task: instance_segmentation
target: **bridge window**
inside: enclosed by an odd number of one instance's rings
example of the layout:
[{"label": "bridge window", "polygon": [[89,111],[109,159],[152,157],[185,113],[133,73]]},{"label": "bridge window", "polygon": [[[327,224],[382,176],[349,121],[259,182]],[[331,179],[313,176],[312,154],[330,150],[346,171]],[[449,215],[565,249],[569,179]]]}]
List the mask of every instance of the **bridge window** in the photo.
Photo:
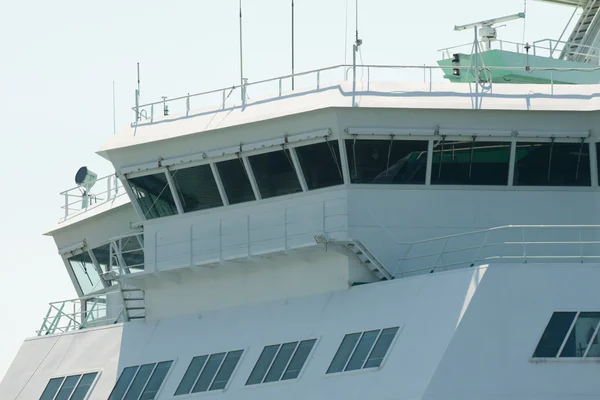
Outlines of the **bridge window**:
[{"label": "bridge window", "polygon": [[133,178],[129,178],[128,181],[142,211],[147,219],[153,219],[178,214],[177,210],[165,173],[158,173],[141,177]]},{"label": "bridge window", "polygon": [[167,361],[165,362],[155,363],[125,368],[123,371],[111,393],[108,400],[150,400],[155,399],[158,392],[167,374],[174,361]]},{"label": "bridge window", "polygon": [[380,367],[400,327],[395,327],[382,330],[369,331],[361,333],[346,334],[327,371],[327,374],[363,369],[376,368]]},{"label": "bridge window", "polygon": [[371,184],[425,184],[426,174],[428,141],[382,140],[346,140],[346,145],[351,179],[352,183]]},{"label": "bridge window", "polygon": [[448,141],[442,140],[435,144],[433,152],[432,175],[431,180],[432,184],[451,185],[508,185],[508,180],[511,143],[498,142],[458,141]]},{"label": "bridge window", "polygon": [[251,201],[256,199],[250,182],[248,176],[241,159],[234,159],[232,160],[224,161],[216,164],[221,179],[230,205]]},{"label": "bridge window", "polygon": [[268,198],[296,193],[301,192],[302,190],[288,150],[283,150],[248,157],[261,194],[262,198]]},{"label": "bridge window", "polygon": [[600,344],[599,340],[600,320],[600,312],[555,312],[552,316],[533,355],[533,358],[596,358],[600,357]]},{"label": "bridge window", "polygon": [[343,184],[343,177],[340,160],[339,151],[339,145],[337,141],[326,141],[328,142],[295,148],[309,190],[324,188]]},{"label": "bridge window", "polygon": [[591,186],[590,168],[589,145],[584,143],[517,143],[514,184],[522,186]]},{"label": "bridge window", "polygon": [[250,385],[295,379],[298,377],[316,342],[316,339],[299,342],[291,342],[279,345],[266,346],[262,352],[245,385]]},{"label": "bridge window", "polygon": [[210,165],[199,166],[177,170],[171,173],[185,213],[223,206],[223,203]]},{"label": "bridge window", "polygon": [[86,251],[82,253],[69,258],[68,261],[84,296],[102,288],[101,279],[95,266],[91,259],[90,254]]},{"label": "bridge window", "polygon": [[74,375],[66,377],[54,378],[50,380],[40,398],[40,400],[84,400],[90,388],[97,377],[98,373],[97,372],[80,375]]},{"label": "bridge window", "polygon": [[224,353],[219,353],[194,357],[191,362],[186,372],[175,393],[176,396],[185,394],[219,390],[225,389],[240,359],[243,351],[241,350]]}]

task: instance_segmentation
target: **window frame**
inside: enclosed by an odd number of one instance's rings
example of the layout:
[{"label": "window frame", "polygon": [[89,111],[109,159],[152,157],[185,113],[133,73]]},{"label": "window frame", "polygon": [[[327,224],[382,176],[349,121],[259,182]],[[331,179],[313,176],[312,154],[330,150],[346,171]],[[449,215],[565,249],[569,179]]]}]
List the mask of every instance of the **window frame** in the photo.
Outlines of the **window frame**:
[{"label": "window frame", "polygon": [[137,367],[137,369],[131,380],[126,388],[122,398],[117,400],[123,400],[127,394],[130,388],[138,373],[141,366],[149,364],[154,364],[154,367],[151,373],[140,392],[140,396],[142,395],[153,375],[155,371],[158,364],[165,362],[172,362],[172,363],[159,388],[156,394],[155,398],[160,398],[161,393],[165,390],[166,384],[177,364],[178,360],[178,357],[174,357],[170,359],[166,359],[159,361],[141,361],[134,365],[127,365],[120,369],[115,382],[110,391],[108,398],[111,396],[124,370],[131,367]]},{"label": "window frame", "polygon": [[[325,371],[325,377],[333,377],[354,374],[373,372],[376,372],[382,369],[386,364],[403,330],[404,325],[397,325],[395,326],[390,326],[385,328],[371,329],[367,329],[363,331],[354,331],[343,335],[329,362]],[[363,336],[367,332],[375,331],[379,329],[379,334],[372,345],[362,366],[360,369],[345,371],[348,365],[353,356],[355,351]],[[396,328],[397,326],[398,329],[385,354],[380,365],[378,367],[364,368],[369,359],[370,356],[380,337],[384,330]],[[361,334],[347,360],[342,371],[327,373],[327,371],[330,367],[344,339],[348,335],[357,334],[357,332]]]},{"label": "window frame", "polygon": [[[224,393],[229,389],[249,350],[248,346],[240,349],[222,352],[216,351],[209,354],[201,354],[192,356],[187,364],[185,371],[181,377],[174,390],[170,398],[177,399],[185,399],[192,396],[197,396],[211,394]],[[220,354],[221,352],[226,354],[212,379],[208,390],[201,392],[191,392],[197,383],[210,357],[214,354]],[[228,354],[237,351],[243,351],[228,381],[223,389],[210,390],[210,387],[214,382]],[[207,356],[206,362],[202,367],[192,385],[192,388],[189,393],[183,394],[175,395],[193,360],[197,357],[201,357],[203,356]]]},{"label": "window frame", "polygon": [[[600,322],[595,329],[594,335],[592,337],[592,342],[589,343],[582,357],[560,357],[560,355],[563,351],[571,334],[577,323],[579,317],[582,313],[595,312],[600,312],[600,311],[578,311],[570,309],[561,310],[553,311],[547,321],[548,321],[544,326],[536,342],[529,358],[529,361],[533,363],[548,362],[552,361],[555,362],[596,362],[600,361],[600,357],[587,357],[587,355],[591,349],[593,340],[596,336],[600,334]],[[562,343],[554,357],[533,357],[535,351],[542,339],[550,321],[555,313],[560,313],[562,312],[566,313],[568,312],[575,313],[573,320],[563,339]]]},{"label": "window frame", "polygon": [[63,379],[60,386],[59,386],[54,395],[53,399],[55,399],[62,387],[67,377],[72,376],[79,375],[79,379],[69,398],[71,397],[77,388],[83,376],[87,374],[96,373],[96,377],[95,377],[86,394],[82,400],[87,400],[90,396],[94,389],[104,370],[100,369],[101,370],[79,370],[81,371],[65,374],[55,374],[50,376],[46,385],[42,390],[41,396],[46,388],[49,382],[53,379]]},{"label": "window frame", "polygon": [[[262,346],[261,350],[256,359],[244,383],[243,389],[262,388],[275,385],[287,384],[299,381],[302,377],[308,366],[322,338],[321,336],[308,339],[300,339],[290,340],[276,344],[269,344]],[[287,343],[293,343],[296,342],[297,344],[284,369],[279,380],[270,382],[264,382],[281,348],[281,346]],[[312,340],[316,340],[304,363],[297,377],[293,379],[289,379],[283,380],[281,379],[286,372],[300,344],[305,341],[310,341]],[[273,357],[260,383],[252,384],[246,384],[258,362],[263,350],[267,347],[276,345],[280,346]]]}]

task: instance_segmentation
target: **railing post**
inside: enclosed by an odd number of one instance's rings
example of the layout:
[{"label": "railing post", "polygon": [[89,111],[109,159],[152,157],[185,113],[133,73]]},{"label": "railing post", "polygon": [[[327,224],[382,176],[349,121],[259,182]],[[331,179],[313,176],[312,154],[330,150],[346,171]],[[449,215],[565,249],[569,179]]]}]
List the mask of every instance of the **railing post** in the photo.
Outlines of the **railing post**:
[{"label": "railing post", "polygon": [[190,106],[190,97],[188,92],[188,95],[186,99],[186,116],[189,116]]},{"label": "railing post", "polygon": [[553,70],[550,71],[551,77],[551,94],[554,95],[554,87],[553,74]]},{"label": "railing post", "polygon": [[524,263],[527,263],[527,256],[525,238],[525,232],[524,228],[521,228],[521,232],[523,251],[523,255]]},{"label": "railing post", "polygon": [[320,71],[317,71],[317,90],[320,90]]},{"label": "railing post", "polygon": [[367,69],[368,80],[367,91],[370,91],[370,66],[368,66]]},{"label": "railing post", "polygon": [[154,118],[154,104],[152,104],[151,107],[151,123],[153,122]]},{"label": "railing post", "polygon": [[64,196],[65,200],[64,206],[65,214],[64,216],[66,220],[67,219],[69,214],[69,199],[68,192],[65,192]]},{"label": "railing post", "polygon": [[583,254],[583,247],[582,236],[582,232],[581,228],[578,228],[579,239],[580,255],[580,262],[583,263],[584,263]]},{"label": "railing post", "polygon": [[107,192],[106,199],[107,203],[109,201],[111,197],[112,187],[112,177],[110,174],[107,178]]},{"label": "railing post", "polygon": [[442,258],[446,248],[449,239],[447,237],[444,242],[444,245],[438,256],[437,260],[436,258],[436,263],[434,264],[433,269],[435,271],[437,267],[439,262]]},{"label": "railing post", "polygon": [[432,69],[430,66],[429,71],[429,76],[430,88],[429,90],[431,94],[432,91]]},{"label": "railing post", "polygon": [[225,109],[226,97],[226,92],[227,91],[223,90],[222,95],[222,105],[223,109]]},{"label": "railing post", "polygon": [[280,77],[279,82],[279,97],[283,96],[282,95],[282,80]]}]

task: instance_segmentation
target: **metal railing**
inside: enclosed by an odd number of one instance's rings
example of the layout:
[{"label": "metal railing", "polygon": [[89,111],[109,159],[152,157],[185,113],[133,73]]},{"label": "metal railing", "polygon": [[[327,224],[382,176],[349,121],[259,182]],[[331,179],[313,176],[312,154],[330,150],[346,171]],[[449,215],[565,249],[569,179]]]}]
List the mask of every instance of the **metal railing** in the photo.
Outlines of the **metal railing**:
[{"label": "metal railing", "polygon": [[[530,44],[515,42],[504,40],[496,40],[492,42],[493,46],[492,49],[511,51],[521,54],[526,54],[528,44],[529,46],[531,55],[550,58],[554,58],[555,53],[560,53],[564,48],[575,49],[572,51],[567,51],[571,59],[577,56],[585,56],[589,60],[594,60],[596,64],[600,63],[600,48],[586,45],[581,45],[576,43],[550,39],[541,39]],[[453,54],[461,50],[466,51],[470,54],[473,48],[473,42],[462,44],[437,50],[441,53],[443,60],[452,58]],[[484,42],[479,42],[479,51],[483,52],[487,50]]]},{"label": "metal railing", "polygon": [[64,199],[64,205],[60,207],[64,212],[62,217],[59,222],[64,222],[70,218],[98,205],[106,203],[126,194],[119,179],[114,174],[97,179],[92,187],[102,191],[88,193],[80,186],[75,187],[59,193]]},{"label": "metal railing", "polygon": [[36,332],[37,336],[42,336],[79,330],[93,327],[104,326],[123,322],[123,305],[116,309],[116,316],[111,316],[115,310],[108,310],[107,305],[107,295],[115,292],[94,296],[83,297],[79,299],[74,299],[50,303],[48,312],[44,318],[40,329]]},{"label": "metal railing", "polygon": [[[289,96],[299,95],[305,92],[319,90],[349,79],[354,66],[342,64],[291,75],[287,75],[255,82],[218,89],[139,105],[132,107],[136,119],[131,125],[153,123],[170,115],[185,117],[200,115],[213,115],[220,112],[246,107],[250,94],[262,101],[274,100]],[[357,89],[349,93],[354,99],[371,90],[371,82],[394,82],[421,83],[426,84],[413,91],[434,93],[434,84],[446,82],[443,71],[449,66],[427,65],[356,65],[356,74],[352,73],[352,77]],[[537,71],[549,71],[548,80],[554,80],[551,76],[553,71],[571,71],[589,72],[598,71],[599,68],[558,68],[511,66],[460,66],[454,67],[475,75],[477,69],[483,83],[491,83],[492,71],[526,71],[530,73]],[[284,91],[284,86],[288,87],[293,76],[297,87],[305,87],[294,91]],[[242,101],[237,97],[242,92]],[[536,45],[539,50],[543,47]]]},{"label": "metal railing", "polygon": [[399,263],[397,276],[426,272],[434,272],[494,263],[563,262],[575,262],[579,263],[600,262],[600,225],[510,225],[418,241],[408,244],[404,254]]}]

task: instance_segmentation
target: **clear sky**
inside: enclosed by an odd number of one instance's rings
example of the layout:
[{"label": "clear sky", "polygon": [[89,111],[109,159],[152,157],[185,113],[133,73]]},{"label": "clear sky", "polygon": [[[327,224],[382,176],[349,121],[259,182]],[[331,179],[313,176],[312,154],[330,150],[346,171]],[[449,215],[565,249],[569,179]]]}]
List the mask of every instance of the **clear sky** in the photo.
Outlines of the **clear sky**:
[{"label": "clear sky", "polygon": [[[233,85],[239,83],[238,0],[172,0],[118,1],[30,0],[26,1],[3,1],[0,16],[0,113],[3,166],[0,207],[4,212],[0,226],[0,251],[3,256],[2,271],[0,349],[0,379],[4,375],[24,339],[33,335],[40,326],[49,302],[74,298],[75,292],[52,239],[41,235],[53,227],[61,216],[62,199],[57,193],[74,186],[74,175],[79,167],[85,165],[103,175],[111,173],[111,165],[93,152],[113,133],[112,100],[112,81],[116,82],[117,127],[130,123],[136,83],[136,63],[140,61],[142,72],[142,102],[155,101],[164,95],[170,97]],[[454,33],[453,26],[524,11],[524,0],[401,1],[387,0],[361,0],[359,12],[364,64],[432,65],[439,58],[436,49],[472,41],[472,32]],[[244,0],[245,75],[249,82],[290,73],[290,0]],[[343,63],[346,13],[346,0],[296,0],[296,71]],[[559,37],[573,9],[529,0],[525,37],[527,41]],[[499,30],[501,39],[521,42],[523,36],[523,21],[516,21]],[[354,28],[354,0],[350,0],[348,35],[350,47]]]}]

